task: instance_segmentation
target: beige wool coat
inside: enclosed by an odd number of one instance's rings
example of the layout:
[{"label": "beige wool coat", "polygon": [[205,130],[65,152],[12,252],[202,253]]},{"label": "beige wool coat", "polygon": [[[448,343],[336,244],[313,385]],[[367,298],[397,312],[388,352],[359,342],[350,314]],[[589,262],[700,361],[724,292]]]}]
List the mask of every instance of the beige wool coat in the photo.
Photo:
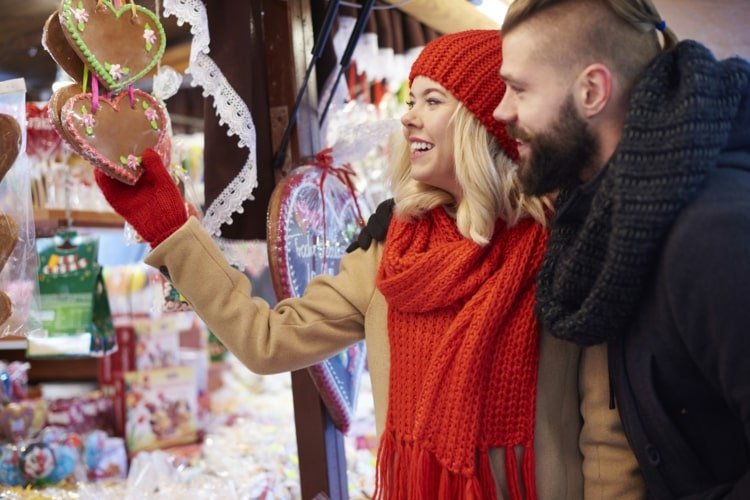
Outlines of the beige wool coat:
[{"label": "beige wool coat", "polygon": [[[387,303],[374,284],[384,245],[375,241],[367,251],[359,249],[343,257],[339,274],[335,276],[319,276],[310,282],[303,297],[284,300],[272,308],[262,299],[253,296],[249,280],[243,273],[229,266],[220,250],[195,218],[191,219],[149,254],[145,262],[168,276],[215,335],[252,371],[262,374],[276,373],[303,368],[328,358],[351,344],[364,339],[367,346],[368,366],[372,384],[378,436],[382,433],[387,409],[390,359],[387,326]],[[635,460],[626,443],[617,412],[608,409],[609,389],[604,348],[589,349],[582,354],[578,347],[543,333],[541,337],[535,437],[537,493],[540,500],[621,499],[643,498],[642,484]],[[490,452],[500,498],[506,490],[502,452]],[[581,429],[581,414],[588,423]],[[579,366],[582,377],[579,386]]]}]

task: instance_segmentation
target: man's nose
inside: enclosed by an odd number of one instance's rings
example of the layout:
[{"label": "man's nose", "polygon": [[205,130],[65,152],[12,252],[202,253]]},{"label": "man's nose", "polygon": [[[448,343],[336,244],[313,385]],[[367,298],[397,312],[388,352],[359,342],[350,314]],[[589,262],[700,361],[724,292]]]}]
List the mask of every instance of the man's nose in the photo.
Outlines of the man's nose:
[{"label": "man's nose", "polygon": [[512,98],[506,93],[501,100],[493,112],[493,118],[498,121],[505,123],[509,123],[515,121],[515,107],[512,103]]}]

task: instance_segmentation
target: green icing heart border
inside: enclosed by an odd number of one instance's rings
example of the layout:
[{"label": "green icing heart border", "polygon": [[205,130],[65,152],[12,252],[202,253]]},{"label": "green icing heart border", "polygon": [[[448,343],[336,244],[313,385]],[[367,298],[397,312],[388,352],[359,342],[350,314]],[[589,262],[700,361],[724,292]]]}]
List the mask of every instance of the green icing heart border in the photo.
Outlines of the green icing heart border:
[{"label": "green icing heart border", "polygon": [[[113,79],[105,67],[95,56],[81,37],[81,32],[78,28],[72,13],[74,0],[63,0],[62,13],[65,23],[65,27],[74,40],[79,49],[85,56],[87,63],[99,79],[105,82],[110,90],[117,91],[137,81],[143,77],[156,66],[163,55],[166,47],[166,34],[163,27],[156,14],[145,7],[138,5],[134,6],[137,11],[147,16],[154,24],[154,29],[161,41],[159,48],[149,64],[141,72],[129,76],[119,82]],[[126,2],[117,10],[111,0],[101,0],[103,4],[119,19],[122,14],[132,10],[132,5]]]}]

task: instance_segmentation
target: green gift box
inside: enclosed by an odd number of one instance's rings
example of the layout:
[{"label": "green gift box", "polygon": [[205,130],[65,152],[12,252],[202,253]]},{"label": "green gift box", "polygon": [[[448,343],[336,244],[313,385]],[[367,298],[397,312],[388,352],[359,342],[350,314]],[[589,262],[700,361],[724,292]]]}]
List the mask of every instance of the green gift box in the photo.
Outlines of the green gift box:
[{"label": "green gift box", "polygon": [[110,309],[102,276],[102,267],[97,263],[98,243],[97,239],[82,239],[78,244],[50,245],[40,252],[39,282],[40,298],[40,313],[43,335],[38,337],[29,337],[27,352],[28,357],[55,357],[102,356],[114,350],[116,345]]}]

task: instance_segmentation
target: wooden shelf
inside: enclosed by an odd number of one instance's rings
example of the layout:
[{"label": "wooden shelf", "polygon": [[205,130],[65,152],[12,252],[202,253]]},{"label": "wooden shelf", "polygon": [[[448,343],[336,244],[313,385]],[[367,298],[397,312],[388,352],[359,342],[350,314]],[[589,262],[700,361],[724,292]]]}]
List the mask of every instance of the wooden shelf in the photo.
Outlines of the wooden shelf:
[{"label": "wooden shelf", "polygon": [[0,351],[7,350],[25,350],[27,345],[26,338],[22,336],[10,335],[8,336],[0,337]]},{"label": "wooden shelf", "polygon": [[26,359],[25,344],[23,348],[9,349],[0,351],[0,359],[7,361],[28,361],[30,365],[28,376],[30,383],[49,382],[82,381],[97,380],[97,358],[38,358]]},{"label": "wooden shelf", "polygon": [[[102,212],[73,210],[70,214],[71,218],[72,226],[77,228],[84,227],[120,228],[124,226],[124,221],[118,214],[111,212]],[[37,237],[46,237],[53,236],[58,229],[67,227],[68,223],[65,210],[61,209],[50,209],[34,208],[34,215]]]}]

